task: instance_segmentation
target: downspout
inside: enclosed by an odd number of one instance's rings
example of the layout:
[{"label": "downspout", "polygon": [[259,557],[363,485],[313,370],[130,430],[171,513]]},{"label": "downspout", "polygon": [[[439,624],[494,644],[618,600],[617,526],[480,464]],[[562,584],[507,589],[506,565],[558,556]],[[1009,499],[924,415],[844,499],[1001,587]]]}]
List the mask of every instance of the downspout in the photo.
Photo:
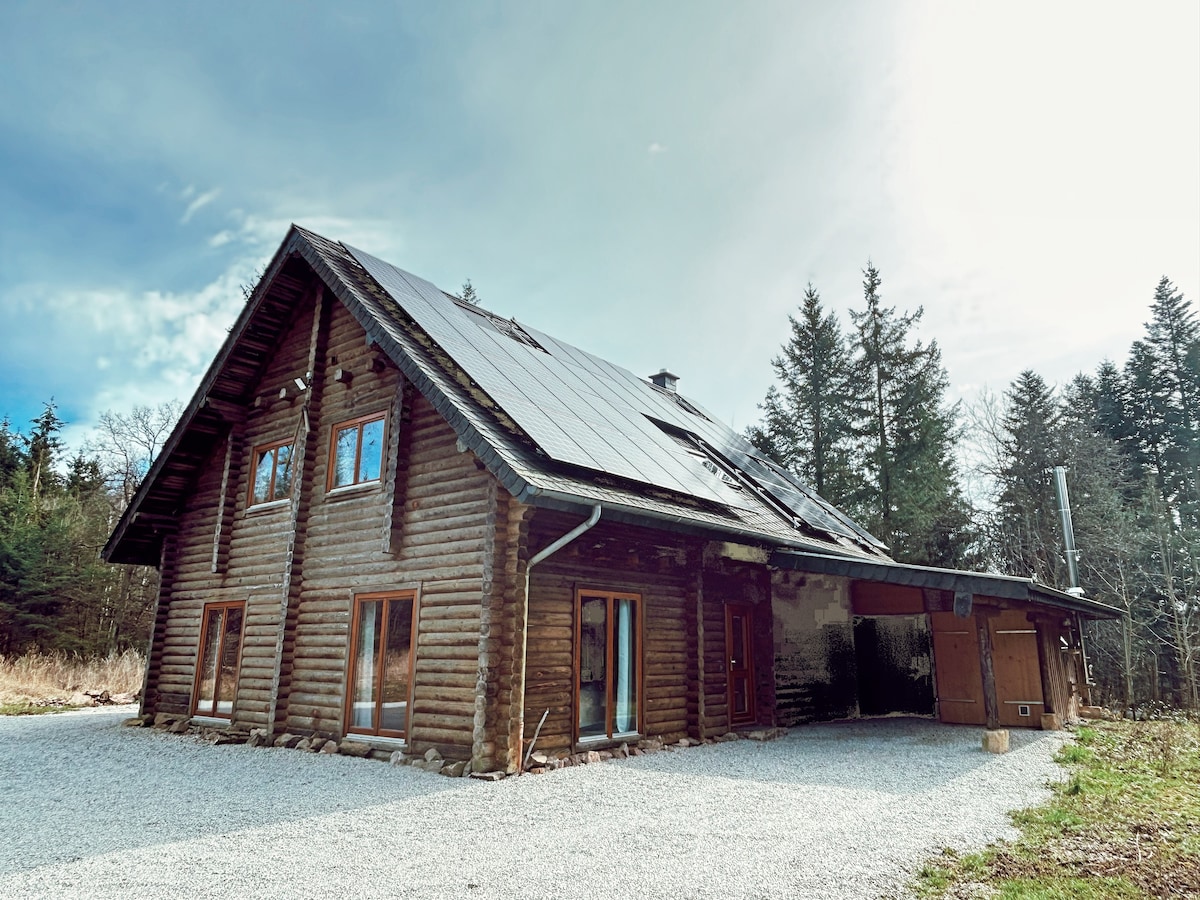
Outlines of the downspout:
[{"label": "downspout", "polygon": [[570,543],[595,526],[601,517],[602,505],[597,503],[593,508],[589,518],[535,554],[529,561],[525,569],[524,588],[522,599],[522,617],[521,658],[519,672],[519,682],[514,691],[518,706],[518,735],[517,772],[522,771],[524,766],[523,753],[525,722],[525,691],[527,670],[530,588],[530,572],[532,568]]}]

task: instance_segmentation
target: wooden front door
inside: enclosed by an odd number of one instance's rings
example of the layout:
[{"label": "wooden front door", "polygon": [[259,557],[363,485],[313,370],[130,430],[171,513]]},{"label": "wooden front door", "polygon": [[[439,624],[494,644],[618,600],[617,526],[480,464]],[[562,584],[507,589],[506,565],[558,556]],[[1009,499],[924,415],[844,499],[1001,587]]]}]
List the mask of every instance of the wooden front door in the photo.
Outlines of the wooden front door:
[{"label": "wooden front door", "polygon": [[752,642],[752,612],[749,606],[726,604],[726,644],[729,716],[731,725],[754,723],[756,719]]}]

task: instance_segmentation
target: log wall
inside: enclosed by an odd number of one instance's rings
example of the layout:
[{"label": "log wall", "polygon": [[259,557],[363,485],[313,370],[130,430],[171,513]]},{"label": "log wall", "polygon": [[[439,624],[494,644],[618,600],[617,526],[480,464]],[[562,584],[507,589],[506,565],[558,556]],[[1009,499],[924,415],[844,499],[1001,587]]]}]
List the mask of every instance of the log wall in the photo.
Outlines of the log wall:
[{"label": "log wall", "polygon": [[[286,649],[294,662],[286,725],[290,730],[339,733],[343,730],[350,626],[354,594],[409,588],[417,589],[417,629],[409,742],[415,753],[436,745],[447,758],[467,758],[472,750],[486,535],[496,507],[488,501],[492,480],[469,453],[457,452],[455,432],[424,398],[403,386],[400,374],[389,365],[379,366],[359,324],[339,305],[330,328],[326,377],[313,478],[315,499],[307,523],[306,552],[293,647]],[[380,482],[326,491],[333,425],[374,412],[388,412],[388,443],[396,452],[395,462],[387,460]],[[348,383],[333,381],[338,369],[353,374]]]},{"label": "log wall", "polygon": [[[703,686],[705,715],[700,727],[700,737],[715,737],[730,730],[727,665],[726,605],[733,604],[749,607],[752,617],[752,646],[756,720],[753,724],[776,725],[776,683],[773,618],[770,577],[765,566],[709,558],[705,561],[702,574],[704,597],[702,606],[703,614],[704,675]],[[736,727],[743,728],[753,723],[744,723]]]},{"label": "log wall", "polygon": [[[688,564],[697,557],[695,542],[678,535],[610,523],[604,521],[531,570],[524,740],[530,740],[544,711],[550,710],[536,746],[547,751],[575,751],[575,667],[576,589],[581,588],[635,593],[641,595],[643,649],[642,689],[639,716],[641,734],[676,740],[689,734],[689,671],[694,672],[696,641],[694,623],[695,588],[694,567]],[[581,518],[537,509],[533,514],[528,541],[530,556],[579,524]],[[690,693],[695,708],[695,688]]]},{"label": "log wall", "polygon": [[[407,389],[398,371],[373,352],[362,329],[335,300],[315,342],[313,300],[299,309],[255,394],[265,399],[232,428],[234,443],[220,442],[198,476],[168,558],[148,684],[160,711],[187,713],[190,709],[203,604],[232,599],[247,602],[234,724],[341,735],[354,594],[412,588],[419,594],[410,745],[415,752],[436,744],[448,759],[470,757],[476,742],[508,712],[504,684],[490,687],[492,667],[504,668],[503,614],[495,630],[496,647],[481,641],[482,605],[485,594],[498,610],[511,602],[517,559],[510,547],[514,504],[470,453],[459,453],[454,432],[425,399]],[[334,425],[353,418],[386,411],[388,457],[378,482],[327,491],[329,448]],[[296,476],[305,478],[296,502],[280,501],[247,509],[254,448],[274,441],[297,440]],[[292,382],[313,368],[313,385],[301,393]],[[490,653],[483,690],[478,686],[482,648]],[[480,740],[486,754],[495,746]]]}]

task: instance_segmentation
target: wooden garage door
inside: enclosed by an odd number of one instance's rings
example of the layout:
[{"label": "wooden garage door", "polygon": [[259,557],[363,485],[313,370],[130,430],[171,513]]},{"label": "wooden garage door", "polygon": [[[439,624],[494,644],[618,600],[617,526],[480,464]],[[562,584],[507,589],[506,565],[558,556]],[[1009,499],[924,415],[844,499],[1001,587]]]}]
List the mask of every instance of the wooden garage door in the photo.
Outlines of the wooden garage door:
[{"label": "wooden garage door", "polygon": [[1004,727],[1039,727],[1043,704],[1035,627],[1020,610],[1008,610],[991,619],[993,651],[1000,725]]},{"label": "wooden garage door", "polygon": [[979,663],[978,637],[974,618],[959,618],[951,612],[934,612],[930,614],[932,626],[939,719],[944,723],[985,725],[986,717],[983,701],[982,678]]}]

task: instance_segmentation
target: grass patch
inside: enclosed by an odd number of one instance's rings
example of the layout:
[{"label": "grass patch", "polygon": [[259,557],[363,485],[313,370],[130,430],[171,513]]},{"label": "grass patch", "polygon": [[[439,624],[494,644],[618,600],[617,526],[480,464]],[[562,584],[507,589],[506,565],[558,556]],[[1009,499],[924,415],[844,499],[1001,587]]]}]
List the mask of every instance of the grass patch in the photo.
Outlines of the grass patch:
[{"label": "grass patch", "polygon": [[141,690],[145,659],[141,653],[129,649],[123,653],[89,658],[59,652],[51,653],[31,652],[21,656],[0,656],[0,715],[26,714],[60,708],[69,703],[72,695],[82,691],[108,691],[112,694],[128,693],[135,694]]},{"label": "grass patch", "polygon": [[0,716],[40,715],[45,714],[50,714],[68,711],[71,707],[64,705],[40,705],[33,701],[17,701],[19,702],[0,703]]},{"label": "grass patch", "polygon": [[993,846],[977,854],[960,855],[947,851],[921,868],[914,887],[919,896],[956,898],[986,896],[1043,900],[1142,897],[1200,896],[1200,722],[1181,720],[1147,722],[1105,722],[1079,729],[1075,742],[1064,747],[1056,759],[1071,770],[1070,779],[1054,788],[1054,795],[1046,805],[1017,812],[1012,817],[1022,834],[1016,841]]}]

